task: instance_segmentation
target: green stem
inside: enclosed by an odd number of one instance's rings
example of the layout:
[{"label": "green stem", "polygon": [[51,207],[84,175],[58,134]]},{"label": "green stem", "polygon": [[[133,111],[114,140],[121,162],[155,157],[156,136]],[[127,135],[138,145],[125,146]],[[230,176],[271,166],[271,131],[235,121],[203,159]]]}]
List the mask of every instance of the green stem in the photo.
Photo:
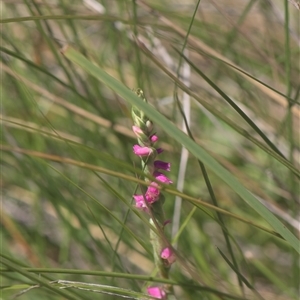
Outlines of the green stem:
[{"label": "green stem", "polygon": [[161,257],[161,253],[164,248],[166,245],[162,235],[163,235],[164,225],[163,225],[165,218],[164,220],[163,201],[163,197],[161,194],[161,199],[158,201],[152,204],[152,214],[150,220],[149,219],[150,224],[157,228],[159,234],[150,229],[150,238],[153,248],[154,262],[159,271],[160,274],[162,278],[168,279],[169,267],[166,266],[162,258]]}]

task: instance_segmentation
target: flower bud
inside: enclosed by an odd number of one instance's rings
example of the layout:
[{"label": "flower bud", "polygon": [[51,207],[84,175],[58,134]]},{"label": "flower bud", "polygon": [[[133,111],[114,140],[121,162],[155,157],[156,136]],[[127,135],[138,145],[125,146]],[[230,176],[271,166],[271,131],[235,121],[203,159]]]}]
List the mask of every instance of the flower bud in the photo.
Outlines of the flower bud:
[{"label": "flower bud", "polygon": [[156,160],[155,162],[154,160],[154,165],[155,169],[159,170],[157,169],[159,169],[167,171],[170,171],[170,168],[171,164],[170,163],[158,160]]},{"label": "flower bud", "polygon": [[164,261],[165,259],[166,264],[169,266],[175,262],[176,261],[176,257],[171,247],[167,247],[163,249],[161,253],[161,257]]}]

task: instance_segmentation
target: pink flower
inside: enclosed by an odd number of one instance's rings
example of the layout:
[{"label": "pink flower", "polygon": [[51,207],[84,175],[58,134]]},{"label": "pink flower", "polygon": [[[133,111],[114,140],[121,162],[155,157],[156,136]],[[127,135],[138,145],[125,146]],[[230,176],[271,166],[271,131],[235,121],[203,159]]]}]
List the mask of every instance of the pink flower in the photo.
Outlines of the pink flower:
[{"label": "pink flower", "polygon": [[153,181],[149,187],[148,187],[146,192],[145,195],[140,194],[138,195],[133,195],[136,205],[135,204],[136,208],[140,209],[144,211],[148,211],[148,208],[146,204],[145,203],[145,199],[149,205],[159,200],[160,192],[160,191],[158,188],[158,184],[154,182]]},{"label": "pink flower", "polygon": [[171,164],[170,163],[158,160],[156,160],[155,162],[154,160],[154,165],[155,169],[159,169],[167,171],[170,171],[170,168]]},{"label": "pink flower", "polygon": [[133,197],[136,202],[136,204],[144,202],[144,196],[142,195],[133,195]]},{"label": "pink flower", "polygon": [[152,155],[153,149],[149,147],[142,147],[138,145],[134,145],[133,148],[133,150],[134,154],[135,154],[139,156],[149,156],[151,153]]},{"label": "pink flower", "polygon": [[150,140],[153,144],[154,143],[158,141],[158,137],[154,134],[150,136]]},{"label": "pink flower", "polygon": [[136,203],[135,205],[136,207],[137,208],[143,211],[148,212],[148,208],[145,203],[144,196],[142,195],[133,195],[133,197]]},{"label": "pink flower", "polygon": [[163,249],[161,253],[161,258],[165,260],[166,260],[168,266],[169,265],[170,265],[174,263],[176,259],[176,257],[171,247],[167,247]]},{"label": "pink flower", "polygon": [[132,126],[132,129],[135,134],[139,139],[141,135],[144,134],[141,128],[137,126]]},{"label": "pink flower", "polygon": [[167,296],[165,291],[160,287],[154,286],[150,287],[148,287],[147,290],[148,294],[156,299],[166,299],[166,295]]},{"label": "pink flower", "polygon": [[135,134],[142,134],[143,132],[141,128],[137,126],[133,125],[135,126],[132,126],[132,129]]},{"label": "pink flower", "polygon": [[153,203],[157,201],[159,199],[160,191],[157,187],[158,187],[158,184],[154,182],[152,182],[150,186],[148,188],[145,195],[146,199],[149,203]]},{"label": "pink flower", "polygon": [[169,178],[162,173],[157,171],[156,170],[153,174],[153,175],[157,180],[166,184],[174,183],[169,179]]}]

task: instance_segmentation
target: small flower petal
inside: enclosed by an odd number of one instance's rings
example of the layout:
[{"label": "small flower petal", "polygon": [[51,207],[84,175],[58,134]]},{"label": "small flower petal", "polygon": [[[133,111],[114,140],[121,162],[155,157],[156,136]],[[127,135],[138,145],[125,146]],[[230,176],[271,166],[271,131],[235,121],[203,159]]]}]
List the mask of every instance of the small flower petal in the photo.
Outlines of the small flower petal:
[{"label": "small flower petal", "polygon": [[169,178],[162,173],[160,172],[155,171],[153,174],[153,175],[157,180],[166,184],[170,184],[173,183]]},{"label": "small flower petal", "polygon": [[157,153],[158,154],[162,153],[164,150],[162,148],[158,148],[156,149]]},{"label": "small flower petal", "polygon": [[134,145],[133,148],[134,155],[135,154],[139,156],[149,156],[153,151],[153,149],[149,147],[142,147],[138,145]]},{"label": "small flower petal", "polygon": [[168,266],[169,266],[175,262],[176,261],[176,257],[171,247],[167,247],[163,249],[161,253],[161,258],[165,260],[166,260]]},{"label": "small flower petal", "polygon": [[132,125],[132,129],[133,131],[136,135],[141,134],[143,133],[142,129],[139,127],[134,125],[133,127]]},{"label": "small flower petal", "polygon": [[149,203],[153,203],[157,201],[159,199],[160,191],[157,187],[158,187],[158,184],[154,182],[152,182],[150,186],[148,188],[145,195],[146,199]]},{"label": "small flower petal", "polygon": [[145,201],[144,200],[144,196],[142,195],[133,195],[134,200],[137,202]]},{"label": "small flower petal", "polygon": [[156,299],[166,299],[166,293],[161,287],[155,286],[151,286],[153,287],[148,287],[147,290],[148,294]]},{"label": "small flower petal", "polygon": [[145,205],[144,196],[142,195],[133,195],[133,197],[135,201],[136,205],[134,205],[138,208],[143,208],[143,207],[147,205]]},{"label": "small flower petal", "polygon": [[148,212],[148,208],[145,203],[144,196],[142,195],[133,195],[133,197],[135,201],[136,202],[135,207],[143,211],[144,211]]},{"label": "small flower petal", "polygon": [[155,169],[159,169],[167,171],[170,171],[170,168],[171,164],[170,163],[158,160],[156,160],[155,162],[154,160],[154,165]]},{"label": "small flower petal", "polygon": [[154,143],[158,141],[158,137],[154,134],[150,136],[150,140],[153,144]]}]

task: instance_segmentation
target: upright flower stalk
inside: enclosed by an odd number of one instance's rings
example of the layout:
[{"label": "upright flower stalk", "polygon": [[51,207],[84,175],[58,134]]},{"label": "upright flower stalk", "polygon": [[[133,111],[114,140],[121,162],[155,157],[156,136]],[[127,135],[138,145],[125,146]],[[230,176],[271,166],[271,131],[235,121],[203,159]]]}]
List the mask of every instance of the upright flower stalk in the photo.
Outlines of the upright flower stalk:
[{"label": "upright flower stalk", "polygon": [[[138,144],[133,146],[133,152],[141,158],[143,172],[147,176],[143,179],[149,184],[148,187],[143,189],[141,194],[132,195],[135,201],[135,207],[149,214],[150,218],[150,224],[158,229],[159,233],[163,233],[166,222],[163,209],[164,197],[161,192],[159,183],[170,184],[173,182],[162,172],[170,171],[170,163],[155,159],[158,155],[164,151],[160,148],[154,147],[159,138],[153,132],[153,123],[144,113],[144,112],[133,106],[132,111],[132,116],[134,124],[132,128],[137,138]],[[154,261],[159,271],[161,277],[168,278],[168,272],[171,265],[176,259],[171,247],[169,247],[162,235],[158,235],[154,230],[150,230],[150,239],[153,246],[154,257]],[[154,286],[147,289],[149,295],[156,299],[167,299],[167,294],[163,287]],[[138,89],[134,91],[143,101],[147,102],[141,89]],[[152,181],[148,179],[147,175],[154,177],[157,181]]]}]

